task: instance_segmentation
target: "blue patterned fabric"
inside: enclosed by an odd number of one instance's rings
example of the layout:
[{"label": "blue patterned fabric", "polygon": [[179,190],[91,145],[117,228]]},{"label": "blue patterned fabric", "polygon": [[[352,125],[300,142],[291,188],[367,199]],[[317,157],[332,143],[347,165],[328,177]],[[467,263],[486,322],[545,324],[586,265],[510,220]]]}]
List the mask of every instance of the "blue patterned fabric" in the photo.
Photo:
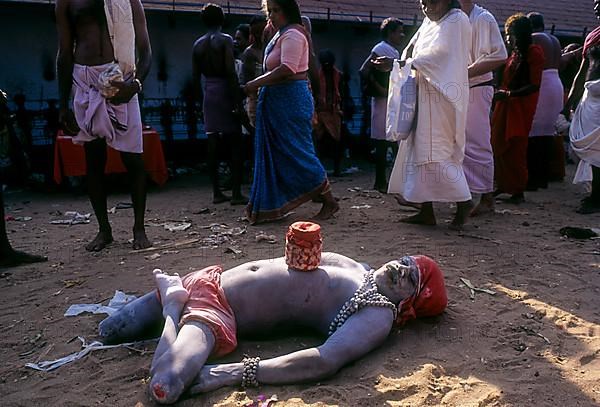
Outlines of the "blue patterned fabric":
[{"label": "blue patterned fabric", "polygon": [[256,120],[254,177],[247,212],[248,219],[253,223],[281,218],[294,208],[326,191],[329,187],[325,170],[316,155],[312,139],[312,120],[314,108],[312,96],[309,90],[307,81],[293,81],[293,82],[263,87],[259,94]]}]

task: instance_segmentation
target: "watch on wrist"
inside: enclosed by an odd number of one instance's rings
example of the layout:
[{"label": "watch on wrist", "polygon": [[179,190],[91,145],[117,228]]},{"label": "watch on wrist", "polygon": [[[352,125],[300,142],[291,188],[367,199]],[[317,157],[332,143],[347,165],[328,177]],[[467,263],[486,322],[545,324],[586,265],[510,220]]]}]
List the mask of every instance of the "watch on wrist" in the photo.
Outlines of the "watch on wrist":
[{"label": "watch on wrist", "polygon": [[141,93],[143,89],[143,86],[141,81],[137,78],[136,78],[132,81],[138,85],[138,89],[137,93]]}]

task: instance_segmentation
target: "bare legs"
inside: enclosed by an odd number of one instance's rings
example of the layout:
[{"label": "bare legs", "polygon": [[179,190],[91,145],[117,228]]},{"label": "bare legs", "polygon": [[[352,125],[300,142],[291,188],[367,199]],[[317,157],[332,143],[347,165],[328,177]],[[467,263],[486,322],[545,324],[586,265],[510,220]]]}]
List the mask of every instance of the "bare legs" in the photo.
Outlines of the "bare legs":
[{"label": "bare legs", "polygon": [[209,175],[213,189],[213,203],[217,204],[231,200],[231,205],[247,205],[248,199],[241,194],[241,188],[243,164],[243,142],[241,134],[226,135],[228,148],[230,148],[231,156],[232,184],[232,197],[230,198],[221,192],[219,185],[219,153],[220,133],[211,133],[207,135],[208,137],[208,161]]},{"label": "bare legs", "polygon": [[418,213],[414,215],[406,217],[400,220],[401,222],[411,224],[415,224],[428,225],[432,226],[436,225],[436,221],[432,202],[426,202],[421,204],[421,207]]},{"label": "bare legs", "polygon": [[189,295],[182,284],[178,275],[169,276],[158,270],[154,270],[155,280],[160,293],[163,305],[163,315],[165,319],[165,325],[151,365],[151,378],[149,390],[152,396],[158,403],[165,404],[174,403],[197,376],[214,348],[215,339],[210,327],[200,322],[188,322],[179,329],[179,323],[183,307]]},{"label": "bare legs", "polygon": [[326,220],[332,218],[335,213],[339,210],[339,205],[332,193],[330,188],[327,192],[323,193],[320,197],[322,198],[323,204],[319,213],[312,219],[317,220]]},{"label": "bare legs", "polygon": [[[433,202],[426,202],[421,205],[420,211],[417,214],[401,219],[401,222],[412,224],[429,225],[431,226],[436,225],[436,220],[433,208]],[[462,230],[463,227],[473,207],[472,200],[461,202],[457,202],[457,210],[453,221],[450,223],[449,228],[455,230]]]},{"label": "bare legs", "polygon": [[95,238],[84,247],[88,251],[100,251],[113,241],[112,230],[108,220],[107,205],[107,196],[104,183],[104,172],[107,154],[106,149],[106,142],[102,139],[98,139],[84,144],[86,159],[88,192],[91,204],[95,214],[99,227],[99,231]]},{"label": "bare legs", "polygon": [[375,182],[374,189],[382,193],[387,193],[388,183],[386,174],[387,162],[387,156],[388,148],[391,146],[395,153],[397,153],[397,147],[395,143],[391,143],[385,140],[375,140],[375,160],[376,178]]},{"label": "bare legs", "polygon": [[0,183],[0,267],[11,267],[23,264],[47,261],[47,258],[43,256],[34,255],[19,251],[13,249],[8,239],[6,232],[4,205],[3,198],[2,186]]},{"label": "bare legs", "polygon": [[600,212],[600,167],[592,166],[592,171],[593,175],[592,182],[592,188],[591,195],[585,198],[582,202],[581,206],[577,210],[578,213],[583,214],[589,214],[596,213]]},{"label": "bare legs", "polygon": [[457,203],[457,210],[455,216],[453,220],[449,226],[450,229],[459,231],[463,229],[464,224],[466,223],[467,219],[473,208],[473,204],[471,200],[466,201]]},{"label": "bare legs", "polygon": [[[106,142],[102,139],[98,139],[85,144],[85,148],[87,167],[87,174],[88,192],[93,209],[98,222],[99,230],[97,235],[85,248],[89,251],[100,251],[113,241],[112,230],[108,219],[107,206],[107,195],[104,183],[104,171],[106,163]],[[146,200],[145,180],[146,176],[141,154],[127,153],[122,152],[121,157],[131,179],[131,194],[135,218],[133,230],[134,239],[133,246],[134,250],[150,247],[151,243],[146,236],[144,224],[144,216]]]},{"label": "bare legs", "polygon": [[495,199],[492,192],[488,192],[481,195],[480,201],[477,205],[471,212],[470,216],[476,216],[488,213],[493,213],[495,210]]},{"label": "bare legs", "polygon": [[137,250],[150,247],[152,244],[147,237],[145,232],[144,217],[146,206],[146,175],[143,160],[141,154],[127,153],[122,152],[121,157],[124,164],[128,171],[131,181],[131,195],[134,212],[133,243],[133,249]]}]

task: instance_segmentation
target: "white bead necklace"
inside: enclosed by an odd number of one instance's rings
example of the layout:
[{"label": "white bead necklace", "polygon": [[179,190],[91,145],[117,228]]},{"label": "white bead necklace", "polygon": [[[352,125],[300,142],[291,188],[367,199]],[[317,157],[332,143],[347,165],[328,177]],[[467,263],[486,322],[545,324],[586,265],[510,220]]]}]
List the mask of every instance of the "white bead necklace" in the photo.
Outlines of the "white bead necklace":
[{"label": "white bead necklace", "polygon": [[365,274],[363,282],[350,299],[346,301],[330,325],[328,332],[328,336],[330,336],[345,323],[347,319],[359,310],[365,307],[370,306],[389,308],[393,311],[395,320],[397,311],[396,306],[384,295],[378,292],[378,288],[376,284],[374,276],[375,270],[371,269],[368,273]]}]

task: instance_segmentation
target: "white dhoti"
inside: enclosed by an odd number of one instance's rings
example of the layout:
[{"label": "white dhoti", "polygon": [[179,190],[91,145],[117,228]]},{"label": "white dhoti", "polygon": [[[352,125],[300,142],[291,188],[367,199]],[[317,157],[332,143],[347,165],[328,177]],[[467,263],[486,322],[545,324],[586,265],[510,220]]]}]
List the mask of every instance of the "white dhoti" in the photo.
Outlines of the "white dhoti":
[{"label": "white dhoti", "polygon": [[463,163],[464,172],[471,193],[483,194],[492,192],[494,187],[494,165],[493,152],[491,144],[491,124],[490,115],[492,100],[494,92],[493,86],[478,86],[470,89],[469,102],[466,129],[465,155]]},{"label": "white dhoti", "polygon": [[372,97],[371,100],[371,139],[378,140],[386,140],[386,127],[387,105],[387,97]]},{"label": "white dhoti", "polygon": [[584,94],[577,108],[572,121],[569,134],[573,152],[581,159],[572,183],[582,183],[592,181],[592,170],[591,166],[600,167],[600,80],[591,81],[585,82],[585,89]]},{"label": "white dhoti", "polygon": [[465,151],[465,132],[469,94],[467,70],[471,40],[471,28],[468,18],[461,10],[453,9],[438,21],[434,22],[426,18],[418,31],[413,37],[403,55],[404,60],[409,49],[413,48],[412,58],[407,59],[416,70],[418,94],[417,124],[414,132],[408,139],[401,142],[389,184],[388,192],[401,194],[407,201],[416,203],[433,202],[462,202],[472,199],[462,165]]},{"label": "white dhoti", "polygon": [[431,202],[462,202],[472,199],[463,168],[464,148],[464,123],[458,126],[462,131],[458,130],[458,135],[463,134],[457,138],[457,114],[452,102],[427,83],[426,79],[421,75],[417,73],[419,105],[416,130],[409,138],[399,143],[399,149],[389,183],[388,193],[399,193],[407,201],[416,203]]},{"label": "white dhoti", "polygon": [[564,88],[560,79],[558,69],[548,69],[543,71],[536,111],[529,136],[531,137],[542,136],[553,136],[555,133],[555,124],[564,106]]},{"label": "white dhoti", "polygon": [[442,161],[418,165],[412,161],[414,150],[414,137],[400,142],[398,153],[390,179],[388,193],[398,193],[407,201],[416,203],[433,202],[462,202],[472,199],[462,166],[459,159],[450,159]]}]

